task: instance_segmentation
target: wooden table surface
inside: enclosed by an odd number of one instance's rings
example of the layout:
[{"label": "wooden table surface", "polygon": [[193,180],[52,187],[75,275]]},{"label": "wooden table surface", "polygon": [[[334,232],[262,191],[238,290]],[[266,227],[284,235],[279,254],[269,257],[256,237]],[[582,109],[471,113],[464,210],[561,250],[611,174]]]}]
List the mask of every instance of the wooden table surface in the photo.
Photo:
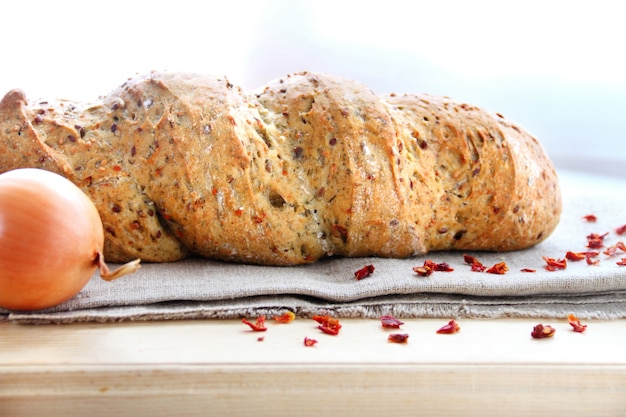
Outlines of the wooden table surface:
[{"label": "wooden table surface", "polygon": [[[0,416],[210,416],[322,416],[419,415],[442,416],[626,416],[626,320],[584,321],[589,326],[585,333],[574,333],[566,320],[506,319],[488,320],[460,319],[461,332],[451,335],[436,334],[436,330],[448,322],[441,319],[408,319],[399,331],[383,329],[378,320],[345,319],[339,336],[322,334],[313,320],[299,318],[285,325],[268,320],[266,332],[253,332],[238,320],[210,320],[29,326],[0,321]],[[537,340],[529,337],[535,323],[551,324],[557,330],[554,338]],[[409,333],[408,344],[391,344],[386,339],[391,332]],[[319,341],[314,347],[304,347],[304,336]]]}]

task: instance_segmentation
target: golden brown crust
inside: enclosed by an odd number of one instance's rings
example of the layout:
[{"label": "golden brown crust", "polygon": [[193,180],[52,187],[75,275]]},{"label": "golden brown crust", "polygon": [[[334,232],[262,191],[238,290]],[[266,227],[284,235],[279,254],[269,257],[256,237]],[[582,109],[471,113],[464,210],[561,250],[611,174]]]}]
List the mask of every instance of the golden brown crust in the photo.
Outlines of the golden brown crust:
[{"label": "golden brown crust", "polygon": [[0,104],[0,172],[20,167],[37,167],[61,173],[78,185],[96,202],[105,227],[105,257],[111,261],[126,261],[137,257],[154,262],[174,261],[193,254],[222,260],[273,265],[307,264],[327,255],[406,257],[434,250],[513,250],[532,246],[549,236],[558,222],[561,204],[556,173],[541,146],[532,136],[498,115],[447,99],[421,95],[392,95],[379,97],[359,83],[323,74],[299,73],[274,81],[253,94],[245,93],[224,79],[192,74],[176,74],[164,72],[135,77],[93,105],[69,102],[28,103],[20,90],[9,91]]}]

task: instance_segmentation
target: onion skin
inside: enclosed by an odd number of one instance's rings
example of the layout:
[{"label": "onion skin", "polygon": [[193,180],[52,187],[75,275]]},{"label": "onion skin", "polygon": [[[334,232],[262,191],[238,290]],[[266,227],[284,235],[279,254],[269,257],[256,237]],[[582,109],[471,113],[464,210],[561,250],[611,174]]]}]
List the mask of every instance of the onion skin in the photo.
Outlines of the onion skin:
[{"label": "onion skin", "polygon": [[0,175],[0,307],[12,310],[35,310],[55,306],[73,297],[85,286],[98,267],[105,266],[102,256],[104,238],[102,223],[96,208],[90,199],[75,185],[60,175],[38,169],[27,168],[10,171]]}]

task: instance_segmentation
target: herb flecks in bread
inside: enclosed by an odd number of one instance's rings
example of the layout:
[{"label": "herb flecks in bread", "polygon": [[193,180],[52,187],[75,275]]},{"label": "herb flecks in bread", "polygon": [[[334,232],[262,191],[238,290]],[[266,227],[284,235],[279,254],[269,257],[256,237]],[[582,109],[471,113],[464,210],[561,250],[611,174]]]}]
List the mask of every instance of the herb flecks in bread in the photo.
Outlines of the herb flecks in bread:
[{"label": "herb flecks in bread", "polygon": [[155,72],[131,79],[96,103],[57,102],[28,102],[21,90],[10,91],[0,103],[0,172],[22,167],[37,167],[60,173],[82,188],[97,206],[105,228],[105,258],[114,263],[140,258],[148,262],[171,262],[192,255],[228,261],[276,265],[311,263],[325,256],[358,256],[407,257],[435,250],[475,250],[506,251],[526,248],[547,239],[558,223],[562,201],[554,168],[538,141],[502,116],[446,98],[423,95],[376,95],[357,82],[322,74],[298,73],[274,81],[254,92],[244,92],[226,79],[194,74]]}]

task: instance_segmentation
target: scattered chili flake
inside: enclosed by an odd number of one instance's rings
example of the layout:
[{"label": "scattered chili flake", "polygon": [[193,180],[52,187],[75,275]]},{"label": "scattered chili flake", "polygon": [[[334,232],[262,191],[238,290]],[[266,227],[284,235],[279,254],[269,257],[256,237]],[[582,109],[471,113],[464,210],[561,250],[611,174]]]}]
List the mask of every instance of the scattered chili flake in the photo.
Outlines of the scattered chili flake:
[{"label": "scattered chili flake", "polygon": [[306,337],[304,339],[304,346],[308,347],[312,347],[318,342],[317,340]]},{"label": "scattered chili flake", "polygon": [[425,260],[423,266],[419,266],[413,267],[413,271],[417,273],[418,275],[422,276],[426,276],[431,275],[433,271],[447,272],[451,272],[455,270],[450,267],[448,263],[444,262],[436,263],[431,260]]},{"label": "scattered chili flake", "polygon": [[423,266],[417,266],[412,268],[412,270],[418,274],[420,276],[424,277],[432,275],[433,269],[426,265]]},{"label": "scattered chili flake", "polygon": [[616,234],[621,235],[626,234],[626,224],[623,225],[619,227],[615,230]]},{"label": "scattered chili flake", "polygon": [[265,338],[262,336],[263,337],[258,337],[257,340],[259,342],[263,342]]},{"label": "scattered chili flake", "polygon": [[279,323],[288,323],[294,320],[296,316],[294,315],[296,314],[291,311],[287,311],[278,316],[273,316],[273,320]]},{"label": "scattered chili flake", "polygon": [[626,266],[626,257],[623,258],[619,261],[615,262],[618,264],[616,265],[622,266]]},{"label": "scattered chili flake", "polygon": [[598,254],[594,255],[593,256],[593,252],[588,252],[585,257],[587,265],[594,266],[592,265],[597,265],[601,262],[600,261],[599,259],[592,259]]},{"label": "scattered chili flake", "polygon": [[493,266],[486,270],[487,273],[498,274],[505,274],[509,269],[506,263],[504,262],[500,262],[493,265]]},{"label": "scattered chili flake", "polygon": [[537,271],[534,269],[528,268],[524,268],[520,270],[521,272],[530,273],[534,273]]},{"label": "scattered chili flake", "polygon": [[595,249],[604,247],[604,241],[603,243],[604,238],[608,235],[608,231],[607,233],[600,235],[593,233],[588,235],[587,238],[588,242],[587,247],[590,248]]},{"label": "scattered chili flake", "polygon": [[265,316],[259,316],[254,323],[251,322],[244,318],[242,319],[242,323],[246,324],[247,325],[254,331],[266,331],[267,329],[265,326],[265,320],[266,320]]},{"label": "scattered chili flake", "polygon": [[588,215],[583,216],[583,219],[588,222],[592,222],[592,223],[597,221],[597,217],[596,216],[592,214],[588,214]]},{"label": "scattered chili flake", "polygon": [[586,258],[584,252],[576,252],[568,251],[565,256],[567,260],[574,261],[579,261]]},{"label": "scattered chili flake", "polygon": [[318,329],[327,334],[333,335],[337,335],[342,327],[338,319],[327,316],[316,315],[312,319],[319,323]]},{"label": "scattered chili flake", "polygon": [[585,325],[581,324],[580,320],[573,314],[569,314],[568,317],[568,322],[572,327],[574,332],[578,332],[581,333],[585,331],[587,327],[587,325]]},{"label": "scattered chili flake", "polygon": [[388,341],[392,343],[404,344],[408,343],[408,341],[409,335],[407,334],[393,333],[395,334],[390,334],[388,337]]},{"label": "scattered chili flake", "polygon": [[354,274],[357,280],[360,280],[370,276],[374,271],[374,266],[370,264],[371,265],[367,265],[360,269],[355,272]]},{"label": "scattered chili flake", "polygon": [[621,241],[607,248],[603,253],[608,256],[612,256],[615,255],[618,249],[624,252],[626,252],[626,244],[623,244],[625,243]]},{"label": "scattered chili flake", "polygon": [[383,328],[400,328],[400,326],[404,324],[403,322],[394,317],[390,315],[387,315],[380,317],[380,320]]},{"label": "scattered chili flake", "polygon": [[460,327],[456,322],[455,320],[450,320],[447,324],[440,328],[435,332],[438,334],[452,334],[456,333],[460,331]]},{"label": "scattered chili flake", "polygon": [[559,259],[551,258],[544,256],[543,257],[544,261],[548,264],[544,268],[549,271],[553,271],[562,270],[566,268],[566,259]]},{"label": "scattered chili flake", "polygon": [[464,256],[463,254],[464,260],[465,262],[471,266],[471,271],[478,272],[482,272],[484,271],[488,268],[482,264],[478,259],[470,255],[465,254]]},{"label": "scattered chili flake", "polygon": [[532,332],[531,331],[531,336],[536,339],[547,338],[554,336],[556,329],[548,325],[539,324],[535,325]]}]

